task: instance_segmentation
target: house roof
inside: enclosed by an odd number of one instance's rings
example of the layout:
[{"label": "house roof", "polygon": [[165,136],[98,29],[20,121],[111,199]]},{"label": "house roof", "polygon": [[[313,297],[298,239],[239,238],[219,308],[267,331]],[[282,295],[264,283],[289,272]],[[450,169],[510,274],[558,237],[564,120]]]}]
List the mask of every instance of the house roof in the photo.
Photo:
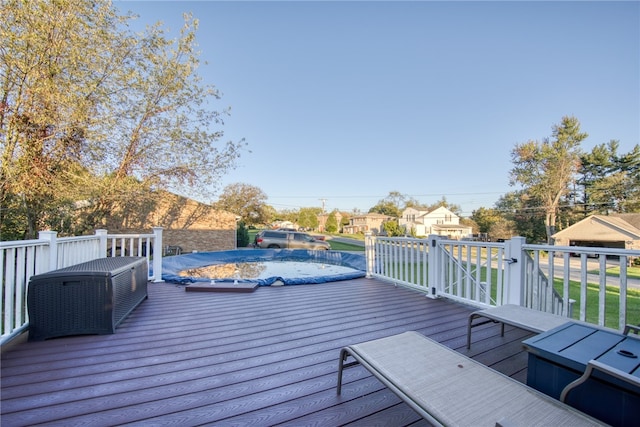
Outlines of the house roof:
[{"label": "house roof", "polygon": [[350,217],[353,218],[359,218],[378,219],[392,219],[393,217],[386,215],[378,213],[366,213],[368,214],[356,215]]},{"label": "house roof", "polygon": [[606,216],[602,215],[592,215],[565,229],[554,234],[552,238],[564,238],[576,240],[610,241],[629,240],[633,240],[640,239],[640,228],[634,226],[621,217],[610,215]]},{"label": "house roof", "polygon": [[434,229],[444,230],[449,229],[449,230],[453,229],[460,230],[468,230],[472,229],[472,227],[464,225],[456,224],[433,224],[432,227]]},{"label": "house roof", "polygon": [[441,214],[443,211],[448,215],[457,216],[455,217],[459,216],[444,206],[439,207],[434,209],[430,211],[426,210],[419,210],[415,208],[407,208],[402,212],[402,216],[406,216],[410,213],[416,215],[416,217],[423,217]]},{"label": "house roof", "polygon": [[640,230],[640,213],[622,213],[618,214],[612,214],[609,216],[619,218],[627,222],[627,223]]}]

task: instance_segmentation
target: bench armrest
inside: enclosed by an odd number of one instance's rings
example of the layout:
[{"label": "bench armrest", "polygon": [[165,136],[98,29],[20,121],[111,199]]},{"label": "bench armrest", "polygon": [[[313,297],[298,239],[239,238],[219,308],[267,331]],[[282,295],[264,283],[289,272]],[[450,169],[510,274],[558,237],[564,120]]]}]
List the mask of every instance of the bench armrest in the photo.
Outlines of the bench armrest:
[{"label": "bench armrest", "polygon": [[640,387],[640,378],[638,378],[625,372],[602,363],[595,360],[588,361],[588,363],[584,373],[581,377],[568,384],[562,391],[560,397],[560,402],[565,402],[569,392],[583,383],[591,376],[594,370],[599,370],[618,379],[625,381]]},{"label": "bench armrest", "polygon": [[624,335],[628,335],[630,333],[628,332],[633,332],[635,334],[640,334],[640,325],[638,325],[626,324],[623,333]]}]

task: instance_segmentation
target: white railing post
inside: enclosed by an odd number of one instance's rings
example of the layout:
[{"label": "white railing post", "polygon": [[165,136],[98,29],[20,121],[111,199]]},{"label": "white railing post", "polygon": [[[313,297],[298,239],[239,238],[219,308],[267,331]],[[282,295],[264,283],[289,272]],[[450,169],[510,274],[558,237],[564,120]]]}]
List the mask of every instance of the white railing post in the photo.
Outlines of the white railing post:
[{"label": "white railing post", "polygon": [[526,242],[525,237],[515,237],[505,242],[505,273],[506,285],[504,290],[506,294],[504,300],[506,304],[511,304],[522,305],[524,301],[524,277],[525,261],[523,258],[523,246]]},{"label": "white railing post", "polygon": [[98,250],[99,257],[107,257],[107,237],[108,231],[104,229],[96,229],[95,231],[95,235],[99,237],[99,241]]},{"label": "white railing post", "polygon": [[365,249],[366,271],[366,278],[371,278],[374,270],[375,254],[374,241],[373,237],[372,232],[368,231],[365,234]]},{"label": "white railing post", "polygon": [[48,271],[52,271],[58,269],[58,259],[57,236],[57,232],[48,230],[46,231],[40,231],[38,236],[39,240],[44,240],[49,242],[49,248],[48,255],[49,253],[48,267]]},{"label": "white railing post", "polygon": [[441,238],[437,235],[429,235],[428,238],[428,280],[429,291],[427,295],[432,298],[436,298],[442,289],[442,282],[441,278],[444,277],[443,272],[439,271],[442,267],[440,260],[441,258],[440,253],[440,249],[438,246],[438,240]]},{"label": "white railing post", "polygon": [[153,227],[154,240],[153,251],[153,276],[154,282],[162,282],[162,265],[163,243],[162,239],[163,227]]}]

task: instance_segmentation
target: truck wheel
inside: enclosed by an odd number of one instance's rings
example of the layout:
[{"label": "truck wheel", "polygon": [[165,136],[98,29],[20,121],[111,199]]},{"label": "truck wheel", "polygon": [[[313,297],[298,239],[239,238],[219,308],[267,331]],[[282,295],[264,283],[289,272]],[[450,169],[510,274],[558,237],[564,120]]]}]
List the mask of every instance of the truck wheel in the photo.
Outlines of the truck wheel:
[{"label": "truck wheel", "polygon": [[273,249],[277,249],[281,248],[279,246],[275,244],[272,244],[267,247]]}]

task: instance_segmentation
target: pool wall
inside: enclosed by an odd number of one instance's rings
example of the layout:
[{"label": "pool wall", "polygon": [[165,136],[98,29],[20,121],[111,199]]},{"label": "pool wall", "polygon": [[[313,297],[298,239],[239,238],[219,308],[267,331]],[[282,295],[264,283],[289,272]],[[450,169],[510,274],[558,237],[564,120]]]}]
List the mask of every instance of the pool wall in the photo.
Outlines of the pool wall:
[{"label": "pool wall", "polygon": [[236,281],[246,283],[257,283],[261,286],[268,286],[278,281],[288,285],[323,283],[364,277],[366,273],[366,264],[364,253],[351,253],[336,251],[317,251],[297,249],[241,249],[227,251],[201,252],[175,256],[165,257],[162,263],[163,268],[162,279],[167,282],[186,284],[198,282],[208,282],[212,279],[180,276],[180,272],[185,270],[213,265],[233,263],[283,261],[310,262],[344,266],[354,269],[354,272],[340,274],[297,277],[271,277],[259,279],[216,279],[216,283],[232,282]]}]

